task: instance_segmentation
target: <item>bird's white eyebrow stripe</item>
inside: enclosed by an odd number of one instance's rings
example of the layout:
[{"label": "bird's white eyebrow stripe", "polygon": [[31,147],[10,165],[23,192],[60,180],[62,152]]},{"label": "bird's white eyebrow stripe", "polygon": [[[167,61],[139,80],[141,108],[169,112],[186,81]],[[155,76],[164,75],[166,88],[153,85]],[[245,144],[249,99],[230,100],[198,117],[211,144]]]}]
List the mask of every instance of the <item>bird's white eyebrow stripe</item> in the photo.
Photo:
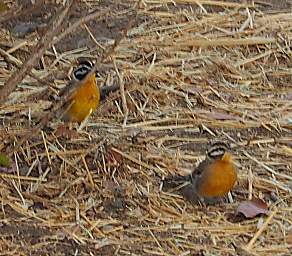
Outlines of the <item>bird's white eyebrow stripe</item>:
[{"label": "bird's white eyebrow stripe", "polygon": [[226,151],[226,148],[222,146],[220,147],[215,147],[215,146],[211,148],[207,151],[207,155],[209,155],[211,157],[223,156]]},{"label": "bird's white eyebrow stripe", "polygon": [[76,71],[79,70],[85,69],[89,71],[90,69],[91,71],[91,67],[90,67],[87,65],[81,64],[83,65],[78,66],[76,70]]}]

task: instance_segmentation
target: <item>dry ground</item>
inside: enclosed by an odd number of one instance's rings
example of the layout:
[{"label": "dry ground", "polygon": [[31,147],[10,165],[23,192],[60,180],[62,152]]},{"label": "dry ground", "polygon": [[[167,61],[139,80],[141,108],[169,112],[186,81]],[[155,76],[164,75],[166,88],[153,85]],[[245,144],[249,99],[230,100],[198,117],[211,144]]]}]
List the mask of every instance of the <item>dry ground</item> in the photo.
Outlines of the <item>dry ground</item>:
[{"label": "dry ground", "polygon": [[[0,148],[2,152],[12,152],[13,169],[1,169],[0,255],[290,255],[292,250],[292,210],[291,205],[292,173],[292,99],[291,66],[292,14],[290,1],[228,1],[182,0],[106,1],[82,0],[70,14],[66,27],[92,11],[107,10],[106,14],[86,23],[47,50],[31,73],[49,83],[49,88],[28,75],[0,108]],[[113,55],[102,64],[100,72],[108,84],[118,81],[112,59],[123,77],[127,109],[122,103],[120,92],[112,93],[74,137],[65,138],[57,134],[58,120],[54,117],[42,129],[37,131],[14,153],[12,145],[17,144],[26,133],[32,129],[55,98],[40,94],[56,93],[66,82],[74,64],[79,57],[97,58],[112,45],[135,13],[134,26],[128,30],[127,35],[118,45]],[[225,141],[231,144],[238,170],[239,180],[228,203],[206,207],[190,204],[178,195],[162,192],[160,188],[162,178],[171,174],[185,174],[204,158],[204,153],[210,142],[217,140]],[[1,16],[0,49],[0,83],[1,87],[31,53],[39,37],[44,35],[47,23],[61,7],[52,1],[37,1],[37,6],[31,6],[30,1],[20,1],[16,15]],[[270,207],[268,216],[247,220],[235,218],[234,213],[239,203],[252,196],[264,199]],[[11,5],[14,1],[4,1]]]}]

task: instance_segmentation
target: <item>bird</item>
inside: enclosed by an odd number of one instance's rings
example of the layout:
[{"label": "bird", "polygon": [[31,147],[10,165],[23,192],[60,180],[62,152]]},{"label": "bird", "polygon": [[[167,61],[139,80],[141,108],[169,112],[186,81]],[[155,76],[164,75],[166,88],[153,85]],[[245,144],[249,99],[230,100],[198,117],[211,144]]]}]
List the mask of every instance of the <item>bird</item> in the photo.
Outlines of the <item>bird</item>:
[{"label": "bird", "polygon": [[64,104],[62,108],[62,120],[66,122],[76,122],[80,123],[83,121],[95,111],[99,105],[101,100],[105,99],[108,94],[118,89],[119,85],[115,84],[108,86],[103,86],[101,89],[97,82],[97,76],[98,72],[94,73],[87,78],[87,74],[92,70],[93,64],[90,60],[82,60],[77,67],[73,72],[73,79],[69,83],[59,94],[59,97],[63,95],[75,84],[79,81],[82,81],[82,84],[73,91],[69,97],[69,101]]},{"label": "bird", "polygon": [[162,189],[165,190],[178,190],[183,197],[192,202],[215,203],[220,197],[224,197],[228,192],[232,190],[237,180],[237,171],[235,166],[232,161],[233,158],[230,152],[228,152],[226,144],[216,142],[207,151],[206,159],[197,166],[190,175],[184,176],[171,176],[164,179]]}]

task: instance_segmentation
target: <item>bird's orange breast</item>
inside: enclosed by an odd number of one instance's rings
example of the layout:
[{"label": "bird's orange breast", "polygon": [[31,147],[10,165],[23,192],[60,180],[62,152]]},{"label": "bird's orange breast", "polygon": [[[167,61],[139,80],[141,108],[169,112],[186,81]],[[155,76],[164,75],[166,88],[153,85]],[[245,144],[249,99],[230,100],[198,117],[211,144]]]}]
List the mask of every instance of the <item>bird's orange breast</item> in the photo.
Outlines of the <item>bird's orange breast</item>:
[{"label": "bird's orange breast", "polygon": [[100,97],[100,90],[98,86],[96,84],[95,74],[94,74],[88,79],[75,91],[73,96],[71,105],[68,110],[66,114],[67,117],[70,121],[75,122],[82,122],[91,112],[95,111],[98,105],[99,105]]},{"label": "bird's orange breast", "polygon": [[223,196],[227,194],[233,187],[237,179],[237,175],[235,167],[231,161],[231,157],[227,156],[222,159],[216,160],[207,167],[202,174],[202,175],[197,181],[197,191],[200,196],[207,197],[212,197]]}]

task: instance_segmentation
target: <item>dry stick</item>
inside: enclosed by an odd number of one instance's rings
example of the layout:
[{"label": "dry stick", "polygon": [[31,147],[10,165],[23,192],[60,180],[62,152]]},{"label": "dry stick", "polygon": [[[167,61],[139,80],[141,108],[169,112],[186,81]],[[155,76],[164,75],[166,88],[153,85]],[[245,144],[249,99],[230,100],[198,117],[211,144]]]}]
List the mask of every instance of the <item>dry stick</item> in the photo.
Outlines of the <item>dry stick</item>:
[{"label": "dry stick", "polygon": [[102,46],[96,39],[86,24],[83,24],[83,26],[87,32],[94,43],[101,49],[103,50],[101,51],[105,51],[105,47]]},{"label": "dry stick", "polygon": [[52,44],[56,44],[58,42],[67,35],[74,31],[75,30],[80,27],[80,25],[85,23],[89,21],[98,17],[100,18],[104,18],[106,14],[110,12],[110,10],[109,9],[105,9],[107,10],[99,11],[99,10],[94,12],[90,14],[85,17],[82,17],[70,26],[63,32],[57,37],[54,39]]},{"label": "dry stick", "polygon": [[[76,29],[82,24],[91,20],[99,16],[100,18],[105,16],[109,11],[110,10],[106,10],[102,11],[97,11],[85,17],[80,18],[79,20],[74,23],[68,28],[58,36],[55,38],[54,39],[52,45],[57,43],[58,42],[67,35]],[[30,71],[29,70],[28,75],[29,75],[37,81],[42,84],[44,84],[48,86],[44,92],[40,94],[42,95],[41,96],[45,94],[47,99],[51,94],[52,93],[46,93],[51,84],[48,82],[44,80],[39,78]],[[5,58],[9,59],[9,63],[10,62],[18,67],[22,66],[18,63],[14,62],[14,60],[10,58],[10,55],[1,49],[0,50],[0,54]]]},{"label": "dry stick", "polygon": [[152,170],[155,174],[159,175],[160,178],[161,176],[161,171],[165,176],[166,174],[163,170],[153,166],[149,165],[146,163],[136,159],[128,154],[125,153],[116,148],[113,147],[110,149],[119,154],[123,157],[143,167],[146,169]]},{"label": "dry stick", "polygon": [[125,94],[124,82],[122,76],[119,71],[118,69],[114,58],[112,58],[112,59],[115,69],[117,75],[119,80],[120,91],[122,100],[123,111],[124,117],[123,126],[125,127],[126,125],[129,112],[128,110],[127,103],[126,99]]},{"label": "dry stick", "polygon": [[292,177],[289,175],[284,174],[280,173],[279,173],[275,171],[271,168],[266,165],[262,162],[258,160],[254,157],[253,157],[248,153],[245,151],[243,151],[243,154],[253,161],[257,163],[257,164],[261,166],[268,171],[273,174],[279,177],[286,178],[284,179],[292,180]]},{"label": "dry stick", "polygon": [[[11,179],[15,179],[27,181],[36,181],[34,182],[40,181],[40,178],[38,177],[33,177],[23,176],[8,174],[0,173],[0,177],[3,178]],[[42,179],[41,177],[41,181],[47,181],[46,179]]]},{"label": "dry stick", "polygon": [[54,18],[51,22],[45,36],[41,38],[36,46],[36,48],[23,64],[21,69],[13,73],[13,74],[8,80],[0,91],[0,104],[3,104],[7,98],[10,94],[31,70],[38,60],[39,60],[46,50],[52,43],[53,39],[60,30],[64,19],[66,18],[69,11],[72,7],[75,0],[71,0],[64,8],[56,14]]},{"label": "dry stick", "polygon": [[[225,2],[212,0],[199,0],[200,4],[215,6],[227,7],[240,8],[255,7],[255,5],[253,4],[238,3],[228,2],[229,1]],[[197,1],[191,0],[176,0],[175,2],[178,4],[184,4],[196,2]]]},{"label": "dry stick", "polygon": [[[21,68],[22,63],[17,59],[13,56],[2,49],[0,47],[0,55],[4,58],[7,63],[10,63],[16,66],[16,67]],[[42,84],[50,85],[50,83],[40,78],[34,74],[30,71],[29,70],[28,75],[34,79],[38,82]]]},{"label": "dry stick", "polygon": [[[195,39],[193,38],[176,41],[175,44],[176,47],[202,47],[202,48],[206,47],[227,46],[232,46],[259,45],[263,45],[271,43],[275,43],[278,39],[271,37],[267,38],[263,37],[241,38],[237,39],[238,38],[231,38],[225,37],[227,38],[217,38],[213,40],[207,39]],[[165,46],[167,47],[170,44],[167,42],[161,42],[158,46],[162,47]],[[151,41],[148,43],[152,43]]]},{"label": "dry stick", "polygon": [[277,208],[276,210],[274,210],[266,220],[264,224],[261,227],[255,234],[251,240],[249,242],[245,248],[248,252],[249,251],[251,250],[253,245],[258,238],[263,232],[267,227],[268,225],[271,221],[277,212]]},{"label": "dry stick", "polygon": [[[29,74],[28,75],[34,79],[40,84],[48,86],[41,92],[38,92],[36,97],[35,100],[42,99],[48,99],[52,93],[53,91],[52,86],[51,88],[51,83],[45,80],[40,78],[31,71],[27,73]],[[9,53],[9,49],[8,51],[4,51],[4,50],[0,48],[0,55],[4,58],[7,63],[10,63],[14,65],[20,69],[23,63]],[[45,94],[45,98],[44,96]]]},{"label": "dry stick", "polygon": [[75,83],[65,92],[61,100],[44,116],[36,126],[21,139],[13,149],[13,150],[9,152],[9,155],[13,152],[17,151],[21,146],[25,140],[26,140],[33,134],[34,134],[46,124],[55,114],[69,99],[76,90],[83,84],[83,80],[88,79],[98,68],[100,64],[110,56],[111,56],[116,48],[120,42],[125,36],[130,27],[132,27],[134,20],[135,16],[133,16],[129,21],[124,31],[115,41],[114,45],[102,56],[101,55],[100,61],[97,61],[91,70],[84,79]]}]

